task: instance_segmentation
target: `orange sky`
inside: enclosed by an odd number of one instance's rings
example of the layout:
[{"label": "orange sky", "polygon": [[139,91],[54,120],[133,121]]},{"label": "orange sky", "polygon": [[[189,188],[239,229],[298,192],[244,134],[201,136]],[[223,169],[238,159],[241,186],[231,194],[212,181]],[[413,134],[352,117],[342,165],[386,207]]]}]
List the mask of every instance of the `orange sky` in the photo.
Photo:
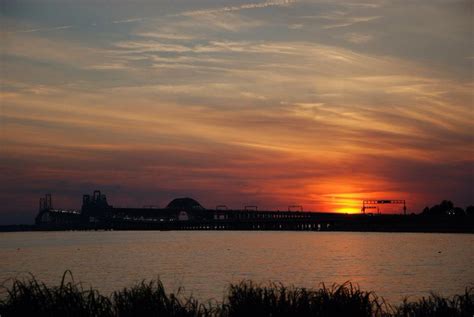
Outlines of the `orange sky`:
[{"label": "orange sky", "polygon": [[[108,195],[111,204],[123,206],[164,205],[174,197],[192,196],[209,208],[223,203],[233,208],[255,203],[262,209],[286,209],[288,205],[303,205],[305,210],[359,212],[362,199],[407,199],[409,212],[418,212],[426,205],[449,199],[464,207],[472,202],[472,137],[473,101],[472,60],[472,3],[455,1],[450,5],[428,1],[414,1],[409,4],[351,1],[230,1],[227,7],[211,1],[195,1],[187,3],[144,2],[140,5],[100,3],[64,3],[41,1],[19,1],[5,5],[1,35],[2,71],[0,98],[1,106],[0,162],[1,192],[0,223],[28,222],[33,219],[40,195],[51,191],[56,207],[79,208],[82,194],[99,188]],[[401,212],[401,208],[384,208],[382,212]]]}]

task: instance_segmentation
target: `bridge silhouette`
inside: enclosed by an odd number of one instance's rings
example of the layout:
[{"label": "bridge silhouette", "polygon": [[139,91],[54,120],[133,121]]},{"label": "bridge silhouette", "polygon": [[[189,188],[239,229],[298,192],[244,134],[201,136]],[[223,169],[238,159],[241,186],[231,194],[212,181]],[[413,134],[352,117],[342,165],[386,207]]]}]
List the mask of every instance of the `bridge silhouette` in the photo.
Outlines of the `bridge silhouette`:
[{"label": "bridge silhouette", "polygon": [[[40,207],[35,222],[38,230],[280,230],[303,231],[384,231],[425,232],[474,232],[472,221],[461,221],[454,217],[434,218],[421,215],[406,215],[406,207],[403,214],[377,214],[367,213],[351,214],[304,211],[302,206],[297,205],[289,206],[287,211],[258,210],[257,206],[246,206],[242,209],[230,209],[223,205],[219,205],[212,209],[206,209],[195,200],[191,198],[179,198],[172,200],[164,209],[149,205],[142,208],[125,208],[115,207],[109,204],[105,195],[97,190],[91,195],[83,195],[83,203],[80,210],[69,210],[53,208],[50,194],[40,199]],[[393,201],[365,201],[363,207],[375,203],[392,203]],[[396,204],[403,203],[405,207],[405,201],[395,201]]]}]

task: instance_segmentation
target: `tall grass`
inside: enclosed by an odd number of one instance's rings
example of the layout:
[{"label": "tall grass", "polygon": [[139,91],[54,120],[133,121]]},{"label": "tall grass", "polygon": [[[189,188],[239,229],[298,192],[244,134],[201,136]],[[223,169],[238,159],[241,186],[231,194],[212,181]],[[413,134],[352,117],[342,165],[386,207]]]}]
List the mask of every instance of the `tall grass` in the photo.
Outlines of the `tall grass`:
[{"label": "tall grass", "polygon": [[[4,288],[4,295],[0,302],[0,314],[2,317],[7,316],[109,316],[114,316],[112,309],[113,305],[110,299],[100,294],[94,289],[83,290],[81,285],[74,283],[71,272],[67,270],[63,276],[60,286],[49,287],[32,276],[26,280],[14,280],[11,288]],[[66,282],[66,278],[68,274],[71,276],[71,281]]]},{"label": "tall grass", "polygon": [[431,316],[474,316],[474,288],[468,288],[463,294],[448,298],[441,297],[434,294],[416,301],[406,301],[396,306],[390,306],[372,292],[366,292],[350,283],[328,287],[322,284],[320,288],[314,289],[301,288],[274,283],[262,285],[247,281],[230,285],[222,302],[200,302],[192,297],[186,297],[179,289],[177,293],[167,293],[161,281],[142,282],[134,286],[116,291],[109,296],[104,296],[94,289],[84,289],[80,283],[75,283],[69,270],[64,274],[59,286],[48,286],[31,276],[27,279],[10,280],[9,287],[4,286],[0,295],[0,317],[11,316],[188,316],[203,317],[264,316],[362,316],[402,316],[406,317]]},{"label": "tall grass", "polygon": [[437,317],[451,316],[474,317],[474,288],[470,288],[466,288],[464,294],[456,295],[451,298],[445,298],[433,293],[427,298],[424,297],[417,301],[413,302],[409,302],[405,299],[402,304],[398,306],[393,315],[399,317],[397,316],[409,317],[413,316],[420,317],[430,316]]},{"label": "tall grass", "polygon": [[223,305],[223,311],[225,316],[251,316],[252,314],[260,316],[349,316],[357,317],[361,316],[384,316],[384,308],[389,308],[372,292],[364,292],[350,283],[346,283],[338,286],[334,285],[328,289],[323,283],[320,289],[311,289],[291,287],[285,287],[284,285],[272,283],[269,285],[263,286],[255,284],[250,281],[244,281],[239,284],[231,285],[226,300]]},{"label": "tall grass", "polygon": [[114,292],[112,296],[112,305],[111,310],[113,315],[120,316],[180,316],[184,317],[199,316],[211,316],[213,311],[213,307],[207,307],[191,297],[187,298],[178,294],[167,294],[161,281],[157,280],[146,283],[144,281],[137,285],[131,288],[124,288],[123,290]]}]

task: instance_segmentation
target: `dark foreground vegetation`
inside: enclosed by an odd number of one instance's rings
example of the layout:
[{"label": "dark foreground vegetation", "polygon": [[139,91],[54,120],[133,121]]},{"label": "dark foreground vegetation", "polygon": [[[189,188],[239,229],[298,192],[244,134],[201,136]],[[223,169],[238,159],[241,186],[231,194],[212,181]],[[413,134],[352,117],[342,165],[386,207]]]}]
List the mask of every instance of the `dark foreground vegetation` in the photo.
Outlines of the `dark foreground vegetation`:
[{"label": "dark foreground vegetation", "polygon": [[431,207],[425,207],[421,214],[427,216],[441,216],[445,215],[452,216],[465,216],[474,217],[474,206],[471,205],[466,207],[466,210],[460,207],[456,207],[452,201],[447,200],[443,200],[440,204],[435,205]]},{"label": "dark foreground vegetation", "polygon": [[83,289],[81,285],[72,281],[66,281],[65,273],[60,286],[50,287],[32,277],[26,280],[15,280],[10,282],[8,287],[4,286],[0,294],[0,317],[11,316],[355,316],[467,316],[472,317],[474,313],[474,288],[465,289],[465,293],[448,299],[433,294],[429,297],[410,302],[406,300],[401,305],[393,306],[386,303],[372,292],[363,291],[350,283],[326,287],[323,283],[319,289],[310,289],[291,287],[273,283],[265,285],[254,284],[250,280],[230,285],[222,301],[210,301],[203,303],[192,297],[185,297],[180,290],[175,294],[166,292],[161,281],[143,282],[130,288],[125,288],[115,292],[109,296],[104,296],[94,289]]}]

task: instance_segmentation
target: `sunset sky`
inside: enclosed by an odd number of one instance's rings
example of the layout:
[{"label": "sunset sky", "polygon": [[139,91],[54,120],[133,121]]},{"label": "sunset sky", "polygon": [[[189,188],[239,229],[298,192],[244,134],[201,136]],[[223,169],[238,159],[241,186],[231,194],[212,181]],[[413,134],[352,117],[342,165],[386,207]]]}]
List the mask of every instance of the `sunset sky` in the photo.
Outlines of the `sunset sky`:
[{"label": "sunset sky", "polygon": [[305,210],[348,212],[360,211],[362,199],[407,199],[409,213],[448,198],[463,207],[473,203],[473,2],[440,0],[408,1],[271,0],[227,1],[176,0],[164,1],[119,1],[34,0],[28,1],[1,1],[0,181],[0,223],[32,223],[40,196],[50,191],[55,207],[80,208],[82,195],[100,188],[114,206],[166,205],[173,197],[191,196],[210,208],[223,203],[235,209],[254,203],[261,209],[286,209],[288,205],[303,205]]}]

